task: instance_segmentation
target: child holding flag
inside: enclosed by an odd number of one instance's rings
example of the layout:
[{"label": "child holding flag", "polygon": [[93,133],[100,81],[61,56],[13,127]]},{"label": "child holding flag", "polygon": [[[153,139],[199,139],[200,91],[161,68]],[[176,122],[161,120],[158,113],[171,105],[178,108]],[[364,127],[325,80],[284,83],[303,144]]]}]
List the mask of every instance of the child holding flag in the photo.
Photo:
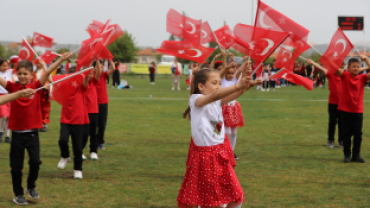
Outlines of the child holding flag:
[{"label": "child holding flag", "polygon": [[[1,143],[4,133],[6,133],[5,143],[6,142],[10,142],[10,140],[9,136],[10,132],[7,128],[8,124],[8,120],[10,113],[10,103],[6,103],[8,104],[1,105],[0,108],[0,118],[1,116],[0,123],[0,141]],[[7,81],[12,81],[12,69],[8,69],[8,63],[6,59],[2,58],[0,58],[0,76],[6,80]],[[8,91],[0,85],[0,96],[2,96],[8,94]]]}]

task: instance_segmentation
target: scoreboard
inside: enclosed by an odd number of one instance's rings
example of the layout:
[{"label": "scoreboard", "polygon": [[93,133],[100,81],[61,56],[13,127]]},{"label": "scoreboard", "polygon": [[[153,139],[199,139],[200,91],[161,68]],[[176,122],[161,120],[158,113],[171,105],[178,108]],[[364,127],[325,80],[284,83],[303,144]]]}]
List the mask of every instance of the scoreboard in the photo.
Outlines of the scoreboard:
[{"label": "scoreboard", "polygon": [[364,17],[348,17],[338,16],[338,23],[339,27],[343,30],[353,30],[362,31],[364,27]]}]

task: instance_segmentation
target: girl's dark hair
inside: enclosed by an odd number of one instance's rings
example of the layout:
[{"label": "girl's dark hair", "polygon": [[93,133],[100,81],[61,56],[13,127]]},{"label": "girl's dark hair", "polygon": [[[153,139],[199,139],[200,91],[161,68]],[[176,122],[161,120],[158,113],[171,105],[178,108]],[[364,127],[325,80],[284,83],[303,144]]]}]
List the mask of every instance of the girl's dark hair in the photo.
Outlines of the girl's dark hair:
[{"label": "girl's dark hair", "polygon": [[31,62],[27,60],[22,60],[24,61],[20,61],[17,66],[17,70],[18,72],[20,68],[24,68],[32,73],[33,73],[33,66],[32,62]]},{"label": "girl's dark hair", "polygon": [[352,58],[348,60],[348,67],[350,67],[352,63],[362,63],[356,58]]},{"label": "girl's dark hair", "polygon": [[222,62],[222,61],[219,61],[214,64],[214,69],[217,69],[220,65],[221,67],[223,63]]},{"label": "girl's dark hair", "polygon": [[[96,60],[95,60],[92,65],[94,68],[96,65]],[[98,61],[101,63],[99,64],[103,64],[103,60]]]},{"label": "girl's dark hair", "polygon": [[76,72],[76,66],[71,66],[73,67],[69,68],[68,73],[67,71],[68,74]]},{"label": "girl's dark hair", "polygon": [[5,62],[6,62],[8,61],[4,58],[0,58],[0,65],[1,65]]},{"label": "girl's dark hair", "polygon": [[208,68],[204,68],[199,71],[194,75],[193,90],[192,94],[201,94],[200,89],[199,91],[198,84],[200,83],[205,84],[208,78],[210,73],[212,72],[216,72],[215,69]]}]

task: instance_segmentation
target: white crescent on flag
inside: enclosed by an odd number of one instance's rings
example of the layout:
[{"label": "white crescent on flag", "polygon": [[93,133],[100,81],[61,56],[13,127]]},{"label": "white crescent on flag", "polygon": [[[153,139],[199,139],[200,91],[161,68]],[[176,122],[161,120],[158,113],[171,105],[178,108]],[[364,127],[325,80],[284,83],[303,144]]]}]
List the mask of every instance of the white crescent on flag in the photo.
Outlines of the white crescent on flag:
[{"label": "white crescent on flag", "polygon": [[28,48],[27,47],[23,47],[19,50],[22,51],[26,51],[27,55],[26,59],[28,59],[30,55],[30,52]]},{"label": "white crescent on flag", "polygon": [[193,57],[198,57],[202,56],[202,52],[198,49],[190,49],[188,50],[193,50],[197,52],[198,53],[194,56],[190,56]]},{"label": "white crescent on flag", "polygon": [[261,54],[258,54],[262,56],[266,54],[267,54],[267,53],[274,45],[274,41],[270,40],[272,39],[265,38],[260,39],[263,40],[267,41],[268,45],[262,52]]},{"label": "white crescent on flag", "polygon": [[289,54],[289,58],[292,58],[292,53],[290,51],[286,50],[284,50],[282,54],[283,55],[287,52]]},{"label": "white crescent on flag", "polygon": [[38,43],[37,39],[39,36],[40,35],[36,34],[33,39],[33,40],[34,43]]},{"label": "white crescent on flag", "polygon": [[346,43],[344,39],[339,39],[335,44],[334,48],[338,43],[342,43],[343,45],[343,49],[341,53],[343,53],[345,51],[346,47]]},{"label": "white crescent on flag", "polygon": [[203,30],[202,31],[202,38],[206,38],[207,36],[207,32]]},{"label": "white crescent on flag", "polygon": [[187,31],[188,33],[193,34],[196,32],[196,28],[194,24],[190,22],[186,21],[185,24],[189,24],[192,28],[192,30],[191,31]]},{"label": "white crescent on flag", "polygon": [[264,13],[268,11],[262,11],[262,9],[260,15],[259,20],[259,24],[263,27],[261,28],[266,28],[267,29],[272,27],[273,26],[266,25],[264,22],[264,15],[265,17],[266,13]]}]

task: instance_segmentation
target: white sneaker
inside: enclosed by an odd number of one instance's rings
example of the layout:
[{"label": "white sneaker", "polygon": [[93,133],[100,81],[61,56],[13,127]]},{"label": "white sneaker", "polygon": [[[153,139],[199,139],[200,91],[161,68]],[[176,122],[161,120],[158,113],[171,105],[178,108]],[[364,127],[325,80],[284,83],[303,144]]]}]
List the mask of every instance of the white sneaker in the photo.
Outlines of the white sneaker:
[{"label": "white sneaker", "polygon": [[172,91],[174,91],[174,88],[172,88]]},{"label": "white sneaker", "polygon": [[82,171],[76,170],[74,170],[74,179],[82,179],[83,178],[82,174]]},{"label": "white sneaker", "polygon": [[269,92],[269,88],[268,87],[266,91]]},{"label": "white sneaker", "polygon": [[91,161],[92,160],[98,160],[98,156],[97,153],[93,152],[90,154]]},{"label": "white sneaker", "polygon": [[180,91],[180,88],[177,89]]},{"label": "white sneaker", "polygon": [[70,157],[68,158],[61,158],[57,166],[57,168],[63,170],[68,162],[69,162],[71,158]]},{"label": "white sneaker", "polygon": [[85,160],[87,159],[85,155],[83,153],[82,155],[82,159]]},{"label": "white sneaker", "polygon": [[261,91],[264,92],[266,90],[262,88]]}]

